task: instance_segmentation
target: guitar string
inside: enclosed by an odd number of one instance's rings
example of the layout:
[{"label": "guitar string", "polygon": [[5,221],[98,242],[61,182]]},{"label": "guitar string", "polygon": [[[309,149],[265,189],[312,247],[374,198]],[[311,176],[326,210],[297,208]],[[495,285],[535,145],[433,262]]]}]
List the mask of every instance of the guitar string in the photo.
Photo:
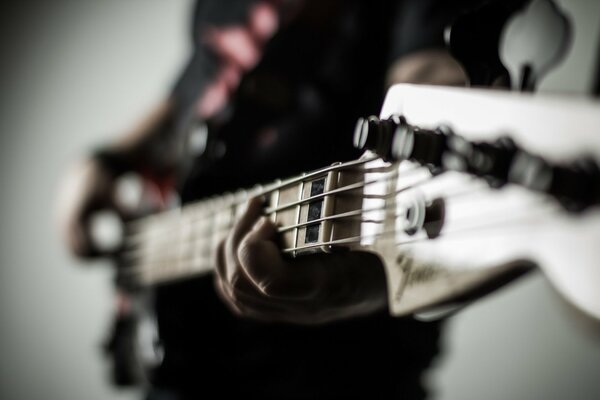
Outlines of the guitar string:
[{"label": "guitar string", "polygon": [[[331,245],[356,243],[369,238],[385,237],[386,235],[399,233],[397,229],[393,229],[392,231],[386,232],[382,232],[370,235],[361,235],[356,237],[340,239],[335,241],[322,242],[309,245],[286,248],[282,249],[284,253]],[[212,257],[208,257],[209,255],[213,255],[214,250],[209,247],[204,250],[208,250],[208,254],[200,254],[200,257],[193,257],[189,262],[213,262]],[[472,215],[467,218],[463,218],[453,221],[453,223],[461,223],[464,225],[464,220],[481,220],[482,215]],[[464,226],[463,228],[455,228],[451,231],[443,231],[442,233],[445,237],[458,231],[464,230]],[[544,199],[542,201],[538,201],[531,205],[538,206],[552,203]],[[508,222],[518,222],[513,218],[512,220],[504,218],[497,223],[504,224]],[[403,244],[415,242],[424,239],[411,239],[409,240],[398,244]],[[491,227],[489,223],[482,226],[469,227],[469,229]],[[136,268],[139,274],[143,275],[144,271],[140,271],[141,265]],[[533,214],[529,211],[524,217],[530,216]],[[558,208],[554,205],[552,210],[556,210]],[[205,270],[207,267],[199,267]],[[172,268],[177,272],[178,268]],[[153,271],[156,272],[161,271],[162,269]],[[399,216],[395,215],[395,219]],[[522,206],[518,208],[522,209]],[[195,268],[197,271],[198,267]],[[178,271],[182,272],[186,271]]]},{"label": "guitar string", "polygon": [[[212,202],[217,202],[222,203],[224,197],[231,198],[231,202],[228,206],[230,207],[244,204],[251,196],[262,196],[303,181],[315,179],[330,172],[336,172],[341,170],[350,171],[354,171],[353,168],[381,159],[377,156],[336,164],[283,181],[277,181],[266,186],[257,185],[253,188],[231,193],[227,193],[210,197],[174,210],[169,210],[157,215],[153,215],[127,222],[128,229],[135,230],[136,225],[142,225],[147,222],[153,220],[172,214],[178,214],[184,210],[190,210],[195,208],[206,207],[207,214],[213,211],[209,209]],[[369,172],[369,167],[355,170],[358,172],[373,173],[384,173],[386,169],[392,170],[400,164],[398,163],[392,163],[382,167],[370,167],[374,170]],[[416,170],[425,168],[419,165],[412,169]]]},{"label": "guitar string", "polygon": [[[187,269],[170,269],[154,268],[144,271],[139,269],[126,271],[137,274],[132,274],[131,278],[137,278],[142,281],[146,278],[150,284],[208,272],[214,268],[214,257],[204,257],[202,261],[206,264],[199,264],[197,258],[179,260],[179,263],[185,262],[198,265],[193,270]],[[504,218],[494,223],[489,223],[481,225],[441,232],[439,236],[435,238],[423,237],[408,239],[394,242],[394,246],[400,246],[437,239],[439,237],[447,237],[465,233],[474,233],[482,230],[499,227],[516,223],[524,219],[542,216],[547,213],[556,211],[556,206],[545,209],[538,209],[537,213],[529,211],[524,215],[522,215],[517,218],[508,219]],[[283,249],[282,252],[287,253],[294,251],[305,250],[331,245],[348,244],[360,243],[364,240],[373,240],[379,238],[384,238],[392,235],[396,235],[399,231],[395,230],[383,231],[375,234],[365,235],[319,243],[311,245]],[[148,272],[155,275],[148,276]],[[542,204],[548,204],[548,202],[542,202]]]},{"label": "guitar string", "polygon": [[[421,167],[417,167],[404,172],[388,172],[388,176],[383,179],[374,179],[371,181],[363,181],[354,183],[294,202],[278,206],[278,209],[266,209],[263,215],[270,215],[285,209],[300,205],[304,205],[329,195],[345,193],[364,188],[378,183],[387,182],[397,178],[403,173],[406,179],[406,174],[421,170],[421,172],[425,172]],[[207,209],[201,210],[205,212],[194,214],[193,207],[198,207],[197,202],[176,211],[167,211],[163,216],[151,216],[147,217],[147,222],[158,221],[164,224],[169,224],[167,218],[171,218],[179,223],[181,216],[185,214],[189,221],[197,220],[207,216],[214,215],[215,210]],[[139,235],[145,235],[148,231],[144,231],[142,225],[137,221],[132,221],[132,224],[139,227],[131,229],[129,225],[126,227],[126,231],[133,232],[128,234],[127,240],[132,241]],[[218,211],[224,211],[245,203],[245,200],[238,203],[234,203],[227,206],[221,206]],[[425,181],[434,177],[428,176]],[[396,193],[390,193],[391,196]]]},{"label": "guitar string", "polygon": [[[188,211],[184,213],[174,213],[168,216],[168,218],[154,219],[153,221],[161,224],[160,228],[156,229],[157,224],[144,227],[140,226],[132,232],[130,231],[126,236],[125,241],[125,248],[135,246],[136,242],[147,240],[148,235],[157,234],[165,235],[174,230],[180,230],[182,220],[187,224],[191,224],[195,220],[199,220],[208,217],[213,217],[215,214],[203,209],[205,212],[194,214]],[[385,180],[376,180],[362,184],[358,187],[349,185],[338,190],[337,194],[345,193],[360,189],[374,184],[392,180],[398,178],[398,173],[396,172],[391,175],[389,173]],[[234,205],[229,207],[223,207],[218,211],[230,211],[231,214],[235,214]],[[211,226],[204,229],[210,233],[219,227]],[[223,229],[228,229],[232,226],[233,222],[227,222]],[[373,196],[364,195],[365,199]],[[421,168],[416,168],[408,171],[410,172]],[[229,215],[228,218],[234,218],[234,215]],[[199,230],[195,230],[194,234],[198,234]],[[181,219],[185,214],[186,220]],[[310,202],[310,199],[305,199],[305,201]]]},{"label": "guitar string", "polygon": [[[387,179],[395,179],[397,172],[397,164],[393,164],[384,168],[377,167],[379,172],[386,172],[391,170],[395,170],[391,177],[389,175]],[[356,186],[348,185],[351,186],[345,189],[347,190],[356,190],[377,181],[373,181],[371,182],[366,182],[360,186],[354,185]],[[414,184],[401,189],[402,190],[410,189],[412,187],[417,186]],[[230,228],[229,224],[223,227],[223,231],[231,229]],[[322,171],[318,171],[312,174],[314,176],[318,176],[319,173],[325,173]],[[304,202],[309,202],[316,199],[312,198],[306,198]],[[421,170],[423,169],[420,165],[419,167],[409,170],[409,172],[413,170]],[[296,179],[296,181],[301,181],[302,179],[306,179],[306,175]],[[349,164],[345,164],[341,165],[336,166],[339,168],[345,167]],[[433,177],[428,177],[428,180],[421,181],[424,183],[430,181]],[[341,215],[337,218],[346,217],[352,217],[349,215]],[[367,212],[367,210],[359,210],[362,212]],[[277,185],[276,186],[282,187],[285,185]],[[317,221],[310,221],[314,224]],[[166,233],[163,229],[162,233]],[[396,195],[393,192],[392,195]],[[293,229],[298,227],[292,227]],[[197,234],[193,236],[198,236]],[[418,182],[418,184],[422,182]],[[285,229],[285,227],[282,228]],[[202,240],[202,238],[199,239]]]},{"label": "guitar string", "polygon": [[[486,223],[479,226],[463,227],[447,231],[442,231],[439,235],[434,238],[424,237],[405,240],[393,243],[396,245],[403,245],[416,242],[428,240],[434,240],[439,237],[451,235],[467,231],[496,228],[505,224],[509,225],[520,221],[525,218],[529,218],[536,217],[535,213],[528,210],[524,215],[520,215],[519,218],[509,218],[503,217],[493,223]],[[388,236],[395,235],[399,233],[398,229],[393,229],[369,235],[361,235],[354,237],[341,239],[301,246],[292,247],[281,249],[282,253],[287,253],[319,247],[338,244],[360,243],[364,240],[375,239]],[[543,210],[543,214],[550,212],[555,212],[557,208],[553,206],[546,209],[540,207],[537,211]],[[481,221],[481,216],[474,217],[472,215],[469,220]],[[543,201],[535,205],[539,206],[549,204]],[[460,221],[452,221],[457,224]],[[465,222],[462,218],[460,222]]]},{"label": "guitar string", "polygon": [[[176,243],[182,243],[189,246],[200,243],[196,248],[206,247],[212,244],[214,235],[206,235],[208,236],[200,237],[188,238],[188,240],[184,242],[180,240]],[[490,210],[486,210],[482,213],[475,213],[475,215],[469,215],[463,216],[459,219],[453,219],[451,223],[462,223],[466,220],[474,219],[478,219],[490,212]],[[402,215],[397,213],[392,215],[386,215],[385,220],[380,220],[358,219],[362,222],[371,223],[384,223],[389,220],[397,219]],[[353,212],[383,211],[391,209],[398,211],[398,208],[393,206],[391,207],[387,206],[381,207],[375,207],[368,210],[363,209],[355,210]],[[545,199],[537,200],[530,206],[534,206],[543,205],[549,201]],[[129,252],[128,254],[134,257],[138,256],[142,251],[138,251],[136,252]],[[152,254],[150,255],[166,254],[149,251],[151,252],[144,252],[145,255]],[[458,192],[457,195],[463,195],[474,191],[474,190]],[[229,227],[225,227],[221,231],[221,233],[226,233],[229,231]],[[163,248],[170,243],[164,241],[160,244],[163,245]],[[519,205],[520,210],[524,205]],[[447,196],[448,200],[453,197]],[[496,210],[492,210],[492,212],[497,212]],[[479,189],[475,187],[475,191]],[[317,245],[321,245],[321,241],[320,243]],[[172,249],[174,247],[168,247]]]},{"label": "guitar string", "polygon": [[[324,193],[317,198],[319,198],[334,194],[339,194],[360,189],[382,181],[380,180],[369,182],[364,181],[341,187]],[[180,222],[180,219],[183,213],[187,214],[188,221],[192,221],[200,219],[204,217],[214,215],[214,211],[206,209],[203,213],[192,214],[189,208],[183,211],[168,217],[174,217],[177,222]],[[287,208],[299,205],[303,203],[308,203],[317,199],[313,195],[313,197],[305,199],[299,202],[290,203],[290,206],[284,205]],[[225,207],[221,207],[219,211],[231,211],[239,204],[232,204]],[[129,235],[128,239],[133,240],[138,236],[135,232]],[[265,211],[263,215],[268,215],[281,210],[276,210],[269,212]],[[395,179],[397,175],[385,179],[388,180]],[[144,235],[147,232],[140,232],[139,235]],[[161,221],[159,222],[166,223],[166,221]],[[244,204],[241,201],[239,205]]]},{"label": "guitar string", "polygon": [[[367,213],[385,211],[391,209],[395,209],[397,213],[401,210],[406,211],[406,207],[401,207],[397,204],[386,204],[379,206],[375,206],[368,208],[361,208],[327,216],[313,220],[291,225],[278,226],[278,233],[284,233],[290,230],[316,224],[324,221],[347,220],[356,220],[362,223],[381,223],[385,221],[359,218],[363,214]],[[233,225],[231,222],[220,226],[213,225],[202,230],[197,230],[192,233],[193,239],[185,238],[188,242],[200,242],[209,239],[216,235],[229,232]],[[487,188],[487,185],[481,184],[451,193],[444,193],[444,199],[455,199],[461,196],[468,195],[472,195],[478,191],[482,191]],[[177,237],[172,241],[178,243],[181,241],[181,237]],[[163,239],[160,244],[164,246],[166,243]],[[139,241],[130,244],[135,245],[139,245]],[[136,254],[135,250],[129,249]],[[434,198],[439,196],[430,196]]]},{"label": "guitar string", "polygon": [[[383,205],[366,208],[360,208],[303,223],[278,227],[278,231],[284,231],[295,228],[298,225],[311,225],[323,220],[332,220],[353,218],[357,215],[364,213],[383,211],[391,208],[395,208],[399,211],[397,203],[391,205],[384,203]],[[213,236],[223,233],[227,233],[234,224],[230,222],[219,226],[212,225],[202,230],[198,230],[192,231],[190,237],[184,238],[188,243],[199,242],[210,242]],[[445,193],[444,198],[449,199],[473,193],[487,188],[485,184],[477,184],[477,179],[471,179],[466,182],[476,186],[471,186],[453,193]],[[164,237],[170,230],[157,231],[154,236],[145,238],[147,243],[160,236],[158,239],[163,247],[169,244],[177,245],[181,242],[182,234],[169,236],[173,239],[169,242],[164,240]],[[123,255],[127,258],[129,254],[135,257],[143,249],[129,249]],[[129,243],[130,247],[140,245],[140,240]],[[411,187],[421,186],[429,181],[420,181]],[[180,228],[182,226],[174,224],[169,229]],[[406,189],[402,188],[395,193]],[[369,222],[367,219],[362,222]],[[435,198],[440,196],[430,196]],[[181,229],[177,231],[181,233]]]},{"label": "guitar string", "polygon": [[[208,228],[202,231],[196,231],[192,238],[186,238],[186,245],[190,246],[196,244],[195,248],[200,250],[203,246],[211,254],[215,235],[224,234],[228,233],[232,227],[232,224],[228,224],[220,227],[220,229],[215,229],[215,227]],[[390,207],[387,205],[365,209],[361,208],[323,218],[323,220],[327,219],[331,220],[338,219],[354,218],[359,215],[365,212],[378,211],[382,211]],[[139,249],[137,250],[131,250],[122,255],[125,258],[131,258],[130,262],[140,258],[140,252],[143,255],[148,253],[142,253],[143,249]],[[164,255],[164,252],[161,247],[159,254],[155,252],[150,253],[160,259],[160,255]],[[167,243],[163,240],[160,244],[164,247]],[[289,227],[285,226],[278,228],[284,230]],[[178,238],[174,240],[179,243],[182,238]],[[309,223],[318,223],[318,220],[314,220]],[[139,245],[139,243],[135,243],[135,245]]]},{"label": "guitar string", "polygon": [[[127,247],[134,246],[144,239],[149,240],[147,236],[152,235],[154,236],[159,235],[163,236],[174,230],[181,232],[181,226],[179,223],[183,220],[180,218],[169,221],[169,226],[163,226],[159,229],[154,230],[150,228],[147,232],[140,232],[128,236],[125,241]],[[431,176],[398,189],[385,195],[380,195],[372,196],[361,194],[360,198],[374,198],[384,200],[399,194],[405,191],[419,187],[434,180],[435,178],[443,175]],[[204,240],[207,236],[209,237],[220,230],[228,230],[234,225],[231,221],[221,227],[213,225],[207,227],[203,230],[195,230],[192,236],[199,236],[199,240]],[[394,177],[383,180],[374,180],[361,187],[361,188],[394,179]],[[335,214],[326,218],[332,220],[346,217],[343,215]],[[278,228],[282,230],[293,229],[295,225],[289,225]],[[318,223],[317,219],[305,224],[308,225]],[[173,237],[172,243],[179,241],[180,237]],[[189,219],[184,222],[189,226],[192,221]],[[345,190],[346,193],[353,190],[358,190],[358,188],[352,188],[352,190]],[[377,211],[377,209],[372,210],[363,210],[364,212]],[[357,212],[361,210],[352,210],[349,212]],[[474,181],[476,179],[471,179],[470,182]],[[166,221],[159,221],[164,223]]]},{"label": "guitar string", "polygon": [[[168,218],[172,217],[177,218],[184,214],[188,214],[187,217],[193,219],[198,219],[213,214],[215,210],[208,207],[203,208],[201,213],[193,214],[194,208],[198,208],[202,206],[208,206],[208,204],[198,204],[204,201],[192,204],[176,210],[166,211],[165,213],[154,216],[145,217],[146,221],[131,221],[128,225],[128,230],[134,232],[139,229],[143,222],[150,222],[159,220],[163,222]],[[348,185],[314,196],[309,197],[297,202],[280,205],[281,209],[275,210],[266,209],[266,215],[288,208],[309,203],[320,198],[330,195],[337,194],[360,189],[373,184],[382,182],[381,178],[380,180],[366,181],[358,182]],[[237,207],[244,204],[248,199],[233,202],[225,206],[219,204],[219,210],[225,210],[229,208]],[[390,176],[386,177],[385,181],[391,180],[398,177],[398,173],[396,172]],[[420,171],[422,167],[417,167],[406,172]],[[134,236],[134,233],[129,236]]]},{"label": "guitar string", "polygon": [[[350,184],[318,194],[296,201],[279,205],[275,207],[265,208],[264,215],[270,215],[276,212],[295,207],[299,205],[305,205],[330,195],[338,194],[365,188],[365,187],[376,184],[390,181],[400,177],[400,173],[397,171],[387,173],[390,174],[383,179],[379,178],[368,181],[361,181]],[[404,178],[406,178],[406,174],[409,172],[419,171],[426,172],[420,168],[417,168],[404,172]],[[426,180],[430,179],[435,176],[428,176]],[[391,193],[388,195],[392,195],[395,193]]]}]

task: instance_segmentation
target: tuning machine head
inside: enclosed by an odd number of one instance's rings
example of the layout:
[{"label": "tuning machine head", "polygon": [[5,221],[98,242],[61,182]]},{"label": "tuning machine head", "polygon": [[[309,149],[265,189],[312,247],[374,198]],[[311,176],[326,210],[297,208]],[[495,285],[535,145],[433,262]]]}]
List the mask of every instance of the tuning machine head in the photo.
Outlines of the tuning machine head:
[{"label": "tuning machine head", "polygon": [[431,130],[419,128],[408,123],[404,117],[397,115],[393,115],[387,119],[380,119],[374,116],[359,119],[355,128],[354,141],[355,147],[362,150],[369,150],[373,151],[387,161],[399,161],[408,160],[415,161],[430,168],[432,172],[441,171],[442,163],[442,156],[447,149],[446,138],[450,133],[448,129],[441,129]]},{"label": "tuning machine head", "polygon": [[458,135],[448,135],[447,146],[447,150],[443,156],[443,165],[445,169],[450,170],[465,172],[484,178],[491,187],[500,187],[507,183],[510,168],[517,149],[513,141],[507,137],[503,137],[491,143],[481,142],[471,142]]},{"label": "tuning machine head", "polygon": [[385,160],[392,161],[391,150],[392,134],[396,123],[391,119],[380,119],[376,116],[370,116],[366,118],[359,118],[356,125],[354,135],[354,147],[361,150],[370,150],[374,152]]}]

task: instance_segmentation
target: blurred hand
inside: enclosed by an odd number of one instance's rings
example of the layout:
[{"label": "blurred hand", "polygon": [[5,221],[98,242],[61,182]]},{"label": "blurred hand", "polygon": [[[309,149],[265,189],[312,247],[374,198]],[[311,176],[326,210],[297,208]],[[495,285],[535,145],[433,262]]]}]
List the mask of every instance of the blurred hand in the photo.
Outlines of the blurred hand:
[{"label": "blurred hand", "polygon": [[217,270],[215,276],[216,289],[227,306],[237,315],[267,321],[301,324],[321,324],[336,320],[364,315],[384,309],[387,305],[386,279],[383,267],[378,257],[367,252],[352,252],[336,254],[313,254],[291,259],[284,258],[277,244],[277,227],[266,218],[260,218],[262,203],[260,199],[254,198],[248,204],[247,210],[234,227],[225,241],[220,244],[217,254]]},{"label": "blurred hand", "polygon": [[117,211],[114,199],[115,176],[97,161],[93,159],[87,159],[78,163],[69,170],[60,193],[59,206],[59,225],[62,232],[63,238],[72,254],[84,258],[89,258],[100,255],[98,249],[94,246],[89,227],[91,216],[97,211],[104,210]]},{"label": "blurred hand", "polygon": [[[172,170],[173,165],[178,159],[179,154],[172,149],[176,147],[176,135],[172,134],[173,103],[171,99],[165,99],[150,110],[132,129],[104,147],[109,154],[117,156],[118,164],[114,172],[96,158],[89,157],[74,165],[65,176],[64,183],[60,189],[58,221],[64,240],[74,255],[86,258],[103,255],[99,248],[94,245],[90,231],[91,217],[98,211],[112,211],[122,217],[126,214],[127,205],[117,201],[116,185],[120,173],[126,173],[134,165],[127,165],[134,160],[152,168],[155,175],[166,174]],[[127,210],[128,215],[140,210]],[[162,204],[157,204],[155,208],[159,209]]]}]

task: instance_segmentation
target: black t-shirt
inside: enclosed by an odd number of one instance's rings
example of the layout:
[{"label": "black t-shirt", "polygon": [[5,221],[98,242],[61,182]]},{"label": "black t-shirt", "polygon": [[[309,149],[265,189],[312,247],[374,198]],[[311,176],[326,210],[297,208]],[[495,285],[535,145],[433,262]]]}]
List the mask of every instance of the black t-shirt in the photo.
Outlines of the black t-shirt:
[{"label": "black t-shirt", "polygon": [[[184,203],[212,194],[269,181],[360,156],[352,147],[352,129],[357,117],[378,113],[383,98],[385,71],[392,61],[405,54],[419,49],[443,46],[443,30],[464,3],[444,1],[321,0],[317,1],[273,1],[269,3],[278,12],[280,24],[276,33],[262,45],[259,60],[244,72],[235,92],[229,97],[224,107],[207,119],[210,146],[183,171],[180,194]],[[211,275],[186,282],[157,287],[155,299],[160,334],[165,356],[155,375],[155,385],[178,391],[189,398],[238,395],[267,398],[375,398],[384,397],[421,398],[425,396],[421,381],[422,374],[438,351],[439,323],[424,323],[408,318],[393,318],[386,312],[322,326],[304,327],[247,320],[234,317],[216,296]],[[207,45],[203,35],[214,27],[232,27],[247,24],[249,9],[259,2],[248,0],[204,0],[196,6],[193,27],[195,51],[172,92],[181,126],[196,118],[199,98],[219,74],[221,60],[213,48]]]}]

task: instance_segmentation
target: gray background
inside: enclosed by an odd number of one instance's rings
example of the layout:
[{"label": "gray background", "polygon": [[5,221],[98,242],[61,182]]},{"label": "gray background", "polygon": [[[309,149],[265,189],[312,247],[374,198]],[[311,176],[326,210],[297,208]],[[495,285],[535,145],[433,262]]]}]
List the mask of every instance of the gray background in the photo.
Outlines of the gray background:
[{"label": "gray background", "polygon": [[[109,386],[99,348],[109,321],[112,307],[110,270],[101,262],[84,267],[69,257],[61,245],[55,224],[56,199],[61,176],[67,167],[89,148],[125,130],[163,95],[185,59],[188,49],[189,0],[81,1],[56,0],[15,2],[1,7],[0,171],[0,398],[5,400],[50,399],[132,399],[140,396],[136,390],[117,391]],[[583,328],[541,275],[535,274],[478,302],[451,319],[444,338],[445,351],[427,378],[437,399],[600,399],[600,349],[598,336]],[[590,70],[598,48],[600,9],[595,1],[563,1],[578,22],[571,58],[544,83],[543,89],[582,92],[590,83]]]}]

